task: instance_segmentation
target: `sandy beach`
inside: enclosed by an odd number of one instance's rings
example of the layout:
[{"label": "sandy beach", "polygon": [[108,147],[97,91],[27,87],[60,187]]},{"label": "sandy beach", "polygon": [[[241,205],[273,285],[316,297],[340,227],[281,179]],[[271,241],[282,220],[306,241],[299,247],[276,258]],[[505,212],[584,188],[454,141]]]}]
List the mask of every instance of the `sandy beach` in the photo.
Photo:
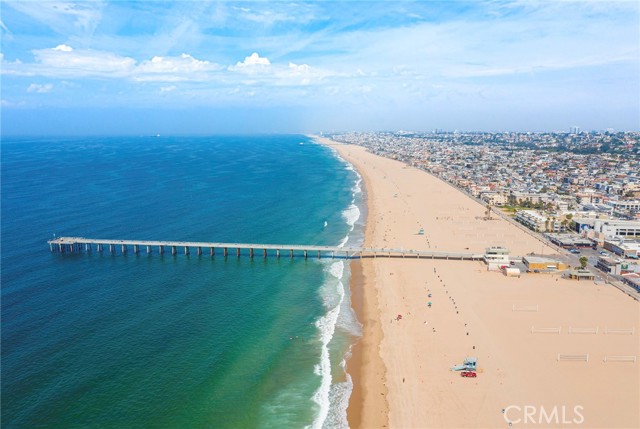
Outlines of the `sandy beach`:
[{"label": "sandy beach", "polygon": [[[517,427],[636,428],[640,426],[640,368],[639,356],[640,304],[611,286],[565,280],[559,276],[533,273],[514,278],[488,271],[483,262],[378,258],[352,261],[352,292],[354,307],[363,325],[363,335],[346,367],[355,381],[347,417],[352,428],[486,428]],[[368,153],[364,148],[317,139],[333,147],[360,172],[366,185],[368,213],[364,246],[482,253],[487,246],[505,245],[514,257],[532,252],[553,255],[555,250],[503,219],[484,220],[484,207],[449,185],[424,172],[398,162]],[[471,355],[478,358],[478,378],[464,378],[449,369]],[[580,360],[564,360],[568,355]]]}]

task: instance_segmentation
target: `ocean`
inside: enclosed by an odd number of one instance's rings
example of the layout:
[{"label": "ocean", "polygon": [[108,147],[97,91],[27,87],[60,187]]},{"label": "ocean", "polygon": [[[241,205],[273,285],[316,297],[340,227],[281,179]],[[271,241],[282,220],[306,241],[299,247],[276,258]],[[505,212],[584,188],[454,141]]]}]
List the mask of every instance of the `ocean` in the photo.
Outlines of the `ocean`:
[{"label": "ocean", "polygon": [[345,359],[361,328],[351,308],[348,284],[349,268],[346,260],[234,256],[154,253],[50,253],[47,240],[60,236],[79,236],[87,238],[335,245],[361,245],[363,236],[362,195],[358,174],[331,149],[301,135],[271,136],[24,138],[3,138],[1,147],[2,425],[6,428],[274,428],[346,428],[346,410],[352,382],[345,370]]}]

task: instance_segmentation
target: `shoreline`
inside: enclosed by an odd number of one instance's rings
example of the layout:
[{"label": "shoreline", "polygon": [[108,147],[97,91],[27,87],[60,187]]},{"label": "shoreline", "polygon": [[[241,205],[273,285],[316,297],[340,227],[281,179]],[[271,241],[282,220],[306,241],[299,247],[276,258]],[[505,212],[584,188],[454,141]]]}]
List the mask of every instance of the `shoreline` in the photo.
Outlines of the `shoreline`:
[{"label": "shoreline", "polygon": [[[381,427],[389,427],[386,379],[386,368],[380,353],[380,346],[383,335],[377,290],[375,286],[375,270],[371,261],[364,259],[350,261],[351,275],[349,281],[352,308],[362,326],[362,336],[351,346],[351,354],[346,363],[346,370],[352,380],[352,389],[347,409],[347,421],[351,429]],[[365,207],[363,211],[366,215],[364,226],[364,246],[370,245],[372,241],[372,221],[375,217],[375,207],[369,202],[374,191],[367,171],[358,166],[344,149],[347,146],[319,136],[308,136],[321,144],[334,148],[340,157],[353,166],[362,179],[362,203]]]},{"label": "shoreline", "polygon": [[[501,410],[528,405],[549,411],[563,405],[581,408],[582,414],[572,416],[583,421],[582,427],[628,428],[640,426],[637,404],[640,400],[639,386],[634,381],[640,374],[637,365],[606,363],[606,355],[638,356],[637,338],[633,335],[568,335],[568,327],[620,327],[636,333],[640,331],[640,305],[616,289],[593,282],[576,282],[549,275],[525,274],[516,278],[489,271],[483,262],[387,259],[352,260],[352,306],[363,326],[363,337],[357,342],[346,368],[354,381],[346,417],[351,427],[381,427],[470,428],[501,427],[509,422]],[[436,177],[397,161],[368,153],[365,148],[315,138],[332,147],[358,171],[367,187],[366,204],[365,242],[367,246],[402,247],[411,249],[483,252],[486,247],[501,245],[508,247],[513,256],[540,250],[541,242],[504,219],[484,219],[484,206]],[[467,356],[478,357],[478,378],[466,379],[449,368]],[[585,353],[587,362],[559,362],[557,358],[561,353]],[[533,327],[562,327],[562,334],[544,335],[533,333]],[[536,312],[518,312],[513,308],[536,304]],[[548,421],[545,427],[563,427],[563,421]],[[556,253],[552,247],[543,245],[544,254],[552,256]],[[514,428],[521,427],[516,420],[523,417],[513,412]]]}]

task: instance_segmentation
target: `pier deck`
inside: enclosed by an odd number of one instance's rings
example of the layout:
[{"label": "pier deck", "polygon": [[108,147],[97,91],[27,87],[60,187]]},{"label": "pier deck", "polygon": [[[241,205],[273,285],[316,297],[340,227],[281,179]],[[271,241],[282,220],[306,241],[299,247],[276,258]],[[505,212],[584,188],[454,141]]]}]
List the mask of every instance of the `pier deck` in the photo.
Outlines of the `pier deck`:
[{"label": "pier deck", "polygon": [[230,250],[235,250],[235,255],[240,257],[243,251],[252,257],[257,254],[266,257],[275,253],[276,258],[286,255],[292,258],[296,256],[326,258],[376,258],[380,257],[469,260],[483,260],[483,254],[448,252],[438,252],[426,250],[387,248],[346,247],[307,245],[279,244],[233,243],[175,241],[96,239],[77,237],[61,237],[48,241],[51,252],[67,253],[90,252],[94,251],[115,254],[120,250],[121,255],[131,251],[136,254],[142,252],[163,254],[169,250],[173,256],[179,253],[189,254],[194,250],[199,256],[206,252],[213,256],[220,251],[224,257],[229,255]]}]

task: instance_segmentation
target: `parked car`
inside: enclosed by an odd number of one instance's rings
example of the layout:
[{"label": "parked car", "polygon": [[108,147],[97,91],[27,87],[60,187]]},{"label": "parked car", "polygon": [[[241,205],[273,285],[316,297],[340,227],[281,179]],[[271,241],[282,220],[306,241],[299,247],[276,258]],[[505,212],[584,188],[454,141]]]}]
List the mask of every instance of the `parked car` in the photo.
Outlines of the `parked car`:
[{"label": "parked car", "polygon": [[477,376],[476,372],[470,371],[462,371],[461,374],[462,377],[469,377],[473,378],[477,377]]}]

